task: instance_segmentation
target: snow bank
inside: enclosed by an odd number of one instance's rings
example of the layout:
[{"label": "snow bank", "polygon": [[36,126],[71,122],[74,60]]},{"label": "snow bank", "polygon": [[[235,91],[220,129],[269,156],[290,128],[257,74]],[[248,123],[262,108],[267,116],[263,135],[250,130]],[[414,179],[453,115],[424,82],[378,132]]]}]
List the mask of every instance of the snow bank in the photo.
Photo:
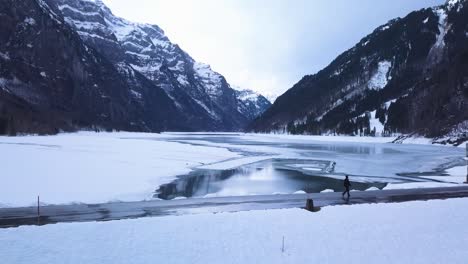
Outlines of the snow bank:
[{"label": "snow bank", "polygon": [[[468,211],[462,209],[468,207],[468,198],[421,202],[413,202],[393,204],[377,204],[325,207],[320,212],[312,213],[299,209],[256,211],[233,213],[208,214],[114,221],[47,225],[41,227],[29,226],[0,230],[0,255],[3,263],[65,263],[73,264],[114,263],[202,263],[345,263],[452,263],[465,263],[468,256],[468,229],[467,225]],[[284,253],[281,245],[284,236]]]},{"label": "snow bank", "polygon": [[294,192],[294,194],[306,194],[306,192],[302,190],[297,190],[299,191]]}]

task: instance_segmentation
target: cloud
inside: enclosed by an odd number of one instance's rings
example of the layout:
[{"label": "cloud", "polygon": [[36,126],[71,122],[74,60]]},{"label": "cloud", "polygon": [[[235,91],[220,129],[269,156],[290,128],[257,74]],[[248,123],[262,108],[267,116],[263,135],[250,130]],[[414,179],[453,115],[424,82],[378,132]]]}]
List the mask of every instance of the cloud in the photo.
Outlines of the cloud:
[{"label": "cloud", "polygon": [[129,20],[159,25],[173,42],[177,43],[196,60],[210,64],[214,70],[223,74],[230,83],[265,93],[281,94],[288,89],[304,75],[314,73],[326,66],[339,54],[352,46],[376,27],[398,16],[403,16],[414,10],[443,3],[443,0],[411,0],[378,1],[372,0],[350,1],[346,0],[322,1],[295,0],[123,0],[104,0],[114,13]]}]

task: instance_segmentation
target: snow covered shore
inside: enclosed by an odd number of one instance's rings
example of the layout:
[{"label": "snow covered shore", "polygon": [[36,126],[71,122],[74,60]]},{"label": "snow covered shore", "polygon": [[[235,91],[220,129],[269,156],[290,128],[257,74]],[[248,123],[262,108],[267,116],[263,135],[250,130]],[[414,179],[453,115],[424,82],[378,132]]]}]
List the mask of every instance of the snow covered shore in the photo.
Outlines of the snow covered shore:
[{"label": "snow covered shore", "polygon": [[[95,263],[205,263],[413,263],[465,263],[468,256],[468,222],[468,198],[456,199],[390,204],[376,204],[324,207],[320,212],[312,213],[299,209],[256,211],[234,213],[208,214],[113,221],[47,225],[42,227],[30,226],[0,230],[0,255],[3,263],[43,263],[52,264],[65,262],[70,264]],[[284,236],[284,253],[281,247]]]}]

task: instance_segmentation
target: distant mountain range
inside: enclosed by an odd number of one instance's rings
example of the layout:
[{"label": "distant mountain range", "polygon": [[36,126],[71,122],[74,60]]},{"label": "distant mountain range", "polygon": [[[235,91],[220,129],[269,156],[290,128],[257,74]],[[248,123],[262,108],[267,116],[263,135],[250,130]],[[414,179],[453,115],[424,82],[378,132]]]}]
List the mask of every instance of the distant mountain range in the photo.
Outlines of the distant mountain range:
[{"label": "distant mountain range", "polygon": [[131,22],[115,16],[100,0],[2,0],[0,4],[0,92],[0,134],[31,133],[51,133],[81,129],[148,131],[177,130],[182,131],[239,131],[271,105],[266,98],[249,90],[235,91],[222,75],[212,70],[209,65],[197,62],[177,45],[172,43],[158,26]]},{"label": "distant mountain range", "polygon": [[468,2],[460,0],[450,0],[444,5],[413,12],[403,18],[394,19],[376,29],[352,48],[340,55],[324,69],[315,74],[305,76],[289,90],[278,98],[268,110],[251,124],[250,129],[259,132],[287,132],[297,134],[340,134],[357,135],[416,134],[431,137],[443,137],[450,141],[460,141],[467,140],[468,124]]}]

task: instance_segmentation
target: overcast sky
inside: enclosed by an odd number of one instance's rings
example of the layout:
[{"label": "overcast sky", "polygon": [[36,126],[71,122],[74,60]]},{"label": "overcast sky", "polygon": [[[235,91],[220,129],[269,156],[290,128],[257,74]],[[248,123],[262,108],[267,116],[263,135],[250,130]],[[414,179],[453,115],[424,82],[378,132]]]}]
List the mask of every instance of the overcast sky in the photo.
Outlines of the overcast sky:
[{"label": "overcast sky", "polygon": [[444,0],[393,0],[389,1],[375,0],[336,0],[332,2],[328,0],[187,0],[103,0],[115,14],[132,21],[156,24],[162,28],[171,41],[178,44],[196,60],[210,64],[214,70],[224,75],[229,83],[258,91],[265,94],[280,94],[290,88],[304,75],[314,73],[326,66],[340,53],[350,48],[366,35],[372,32],[377,27],[396,17],[402,17],[414,10],[442,4]]}]

